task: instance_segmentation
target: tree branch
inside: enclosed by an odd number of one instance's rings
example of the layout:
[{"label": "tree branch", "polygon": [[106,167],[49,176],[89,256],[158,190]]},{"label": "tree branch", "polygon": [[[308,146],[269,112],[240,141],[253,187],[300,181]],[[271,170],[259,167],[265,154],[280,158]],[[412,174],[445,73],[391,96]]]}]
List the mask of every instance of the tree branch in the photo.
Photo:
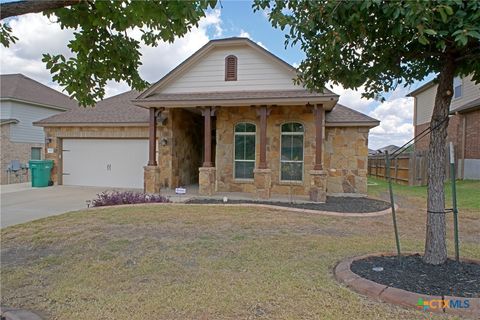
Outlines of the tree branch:
[{"label": "tree branch", "polygon": [[34,13],[41,12],[47,10],[56,9],[68,6],[75,5],[81,2],[81,0],[46,0],[42,1],[30,0],[25,1],[21,1],[2,3],[0,6],[0,20],[13,16],[17,16],[29,13]]}]

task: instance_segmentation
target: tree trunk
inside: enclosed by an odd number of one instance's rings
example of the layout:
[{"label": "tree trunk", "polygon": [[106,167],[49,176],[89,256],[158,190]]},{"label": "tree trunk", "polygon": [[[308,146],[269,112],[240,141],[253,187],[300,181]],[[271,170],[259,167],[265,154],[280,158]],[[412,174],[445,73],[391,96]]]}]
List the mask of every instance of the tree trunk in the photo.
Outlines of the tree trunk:
[{"label": "tree trunk", "polygon": [[444,263],[447,259],[446,236],[446,230],[445,203],[444,186],[446,165],[446,143],[449,111],[449,107],[453,96],[453,80],[455,73],[455,64],[453,58],[449,58],[445,63],[438,77],[438,86],[435,99],[435,103],[430,124],[431,130],[428,157],[428,189],[427,212],[426,238],[425,247],[424,262],[431,264],[438,265]]},{"label": "tree trunk", "polygon": [[2,3],[0,13],[0,20],[13,16],[24,15],[22,14],[42,12],[46,10],[50,10],[78,4],[82,0],[51,0],[35,1],[29,0],[31,1],[19,1]]}]

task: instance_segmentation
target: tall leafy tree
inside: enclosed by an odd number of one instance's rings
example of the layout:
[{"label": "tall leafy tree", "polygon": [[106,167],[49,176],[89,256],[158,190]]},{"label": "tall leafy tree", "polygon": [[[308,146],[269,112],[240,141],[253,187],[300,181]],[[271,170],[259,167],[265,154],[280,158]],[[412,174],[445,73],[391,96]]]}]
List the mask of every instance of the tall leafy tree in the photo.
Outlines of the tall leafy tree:
[{"label": "tall leafy tree", "polygon": [[[44,1],[22,1],[2,3],[0,9],[0,17],[3,21],[0,27],[0,42],[6,47],[18,40],[13,34],[8,22],[8,18],[32,12],[41,12],[58,23],[61,27],[75,30],[74,37],[67,45],[73,55],[69,58],[59,55],[44,54],[43,60],[53,76],[53,80],[65,88],[68,93],[83,105],[93,105],[95,101],[104,97],[106,83],[110,80],[118,81],[123,80],[133,89],[142,90],[149,84],[139,76],[138,68],[141,64],[140,45],[156,46],[159,41],[173,42],[175,38],[183,36],[204,17],[207,9],[216,7],[216,0],[175,1],[157,0],[145,1],[123,0],[46,0]],[[135,28],[141,31],[141,41],[134,39],[130,34]],[[159,59],[168,59],[168,57],[159,57]]]},{"label": "tall leafy tree", "polygon": [[438,88],[430,127],[436,129],[431,132],[429,148],[427,218],[424,262],[432,264],[442,264],[447,260],[444,188],[446,152],[446,142],[449,108],[453,93],[453,80],[455,76],[473,75],[473,80],[480,83],[480,0],[445,0],[427,1],[421,0],[399,1],[368,0],[358,1],[336,0],[291,0],[287,1],[255,0],[254,10],[265,9],[270,10],[269,19],[274,27],[286,28],[286,44],[299,44],[307,55],[299,67],[299,79],[310,89],[320,89],[329,81],[353,89],[365,86],[364,97],[377,97],[399,85],[409,85],[433,73],[437,75]]}]

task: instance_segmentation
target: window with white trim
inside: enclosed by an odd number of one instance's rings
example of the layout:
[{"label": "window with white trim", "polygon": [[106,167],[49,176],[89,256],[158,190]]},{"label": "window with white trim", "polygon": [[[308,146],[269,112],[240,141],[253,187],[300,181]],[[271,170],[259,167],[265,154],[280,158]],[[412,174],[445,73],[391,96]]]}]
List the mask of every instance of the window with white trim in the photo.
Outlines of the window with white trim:
[{"label": "window with white trim", "polygon": [[280,172],[282,181],[303,181],[303,151],[304,129],[303,125],[300,123],[286,123],[281,126],[281,155]]},{"label": "window with white trim", "polygon": [[462,79],[459,77],[455,77],[454,80],[453,84],[454,92],[454,99],[461,98],[462,96]]},{"label": "window with white trim", "polygon": [[256,128],[255,124],[244,122],[235,125],[234,140],[234,179],[253,179],[254,176],[253,171],[255,167],[255,160]]}]

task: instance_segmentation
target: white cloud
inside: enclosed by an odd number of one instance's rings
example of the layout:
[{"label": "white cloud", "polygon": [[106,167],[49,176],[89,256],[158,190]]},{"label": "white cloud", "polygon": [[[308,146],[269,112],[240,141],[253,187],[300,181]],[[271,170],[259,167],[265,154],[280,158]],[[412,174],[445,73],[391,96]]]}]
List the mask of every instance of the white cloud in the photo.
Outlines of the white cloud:
[{"label": "white cloud", "polygon": [[[242,29],[240,31],[239,37],[242,37],[250,39],[250,40],[255,41],[251,36],[249,33]],[[267,50],[269,49],[260,41],[256,41],[256,45],[257,44]]]},{"label": "white cloud", "polygon": [[378,105],[375,109],[370,112],[369,115],[381,121],[379,126],[374,128],[370,132],[369,144],[374,150],[390,144],[401,146],[413,137],[413,98],[403,97],[401,98],[394,98]]},{"label": "white cloud", "polygon": [[251,35],[247,32],[242,29],[240,31],[239,37],[243,37],[251,39]]},{"label": "white cloud", "polygon": [[364,91],[364,87],[360,87],[358,90],[346,89],[341,85],[337,85],[327,84],[327,88],[331,89],[332,91],[340,96],[339,103],[356,110],[365,112],[370,105],[376,101],[372,99],[363,98],[361,95]]},{"label": "white cloud", "polygon": [[55,89],[60,90],[59,86],[52,82],[50,74],[41,60],[43,53],[58,54],[62,54],[66,56],[71,56],[70,50],[67,47],[67,42],[73,38],[73,30],[62,30],[58,24],[49,20],[48,18],[40,14],[27,14],[10,20],[10,26],[12,27],[13,33],[19,40],[8,48],[2,48],[0,70],[2,74],[9,73],[22,73]]},{"label": "white cloud", "polygon": [[[380,125],[370,130],[369,141],[369,147],[373,149],[378,149],[387,145],[393,144],[401,146],[413,137],[413,98],[404,97],[408,91],[408,88],[400,87],[389,93],[388,98],[385,102],[381,103],[373,99],[362,98],[361,96],[364,91],[364,87],[361,87],[357,90],[345,89],[340,85],[333,85],[332,91],[340,95],[339,103],[368,115],[376,119],[380,120]],[[330,89],[330,84],[326,86]]]},{"label": "white cloud", "polygon": [[[1,50],[1,73],[22,73],[57,90],[61,91],[58,85],[52,82],[50,74],[41,60],[43,53],[71,55],[67,45],[69,40],[73,38],[73,30],[61,30],[60,26],[40,14],[29,14],[21,16],[10,21],[14,35],[19,38],[17,43]],[[216,9],[207,13],[206,17],[201,19],[199,26],[194,28],[182,38],[178,38],[173,44],[162,42],[156,47],[141,46],[140,51],[142,55],[142,65],[139,69],[140,75],[149,82],[155,82],[209,41],[208,31],[213,28],[215,36],[221,36],[223,31],[221,27],[222,22],[220,10]],[[112,82],[107,83],[106,92],[107,97],[129,90],[128,84]],[[135,30],[130,33],[132,37],[140,38],[140,32]]]}]

